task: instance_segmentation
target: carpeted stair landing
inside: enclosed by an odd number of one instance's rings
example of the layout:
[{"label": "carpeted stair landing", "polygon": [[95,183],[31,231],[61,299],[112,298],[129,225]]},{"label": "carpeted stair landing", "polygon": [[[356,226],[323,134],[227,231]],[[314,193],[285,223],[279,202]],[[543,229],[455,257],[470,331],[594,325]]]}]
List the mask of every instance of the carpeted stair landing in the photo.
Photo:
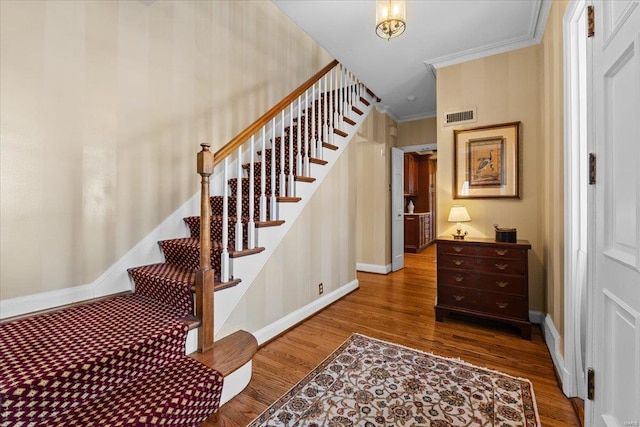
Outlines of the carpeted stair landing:
[{"label": "carpeted stair landing", "polygon": [[137,426],[150,425],[197,426],[217,411],[223,384],[222,375],[184,354],[185,342],[188,329],[182,310],[137,294],[130,294],[0,324],[0,389],[2,426],[109,426],[124,425]]}]

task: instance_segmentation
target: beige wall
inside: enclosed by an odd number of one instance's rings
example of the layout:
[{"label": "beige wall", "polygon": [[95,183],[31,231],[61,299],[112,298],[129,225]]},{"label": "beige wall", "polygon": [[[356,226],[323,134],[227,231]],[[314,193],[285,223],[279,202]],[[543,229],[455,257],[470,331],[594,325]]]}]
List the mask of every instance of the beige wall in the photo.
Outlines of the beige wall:
[{"label": "beige wall", "polygon": [[0,1],[0,173],[1,189],[0,298],[4,299],[90,283],[196,192],[195,155],[199,143],[208,141],[217,149],[332,59],[329,55],[272,4],[266,1],[218,2],[186,1],[157,1],[148,6],[139,1]]},{"label": "beige wall", "polygon": [[225,336],[241,328],[254,332],[319,298],[318,284],[322,283],[326,294],[356,279],[355,267],[356,259],[356,166],[359,149],[353,140],[345,150],[295,222],[219,332],[219,336]]},{"label": "beige wall", "polygon": [[398,139],[397,146],[400,147],[436,143],[437,141],[437,131],[438,127],[436,117],[428,118],[398,123]]},{"label": "beige wall", "polygon": [[[543,227],[542,220],[544,206],[540,174],[544,167],[541,147],[543,143],[540,131],[540,90],[538,45],[444,68],[438,70],[437,87],[437,111],[454,111],[468,105],[477,106],[479,121],[471,126],[445,127],[438,116],[437,234],[442,235],[454,232],[455,225],[446,222],[451,205],[461,203],[467,207],[472,221],[463,225],[470,235],[477,237],[494,237],[493,223],[497,223],[504,227],[516,227],[519,239],[529,240],[532,245],[529,260],[530,309],[544,311],[543,265],[544,257]],[[476,199],[454,200],[452,196],[453,160],[453,129],[466,128],[514,121],[521,121],[521,199]]]},{"label": "beige wall", "polygon": [[[477,105],[480,122],[470,127],[521,120],[521,162],[522,200],[462,200],[469,210],[472,222],[465,225],[473,236],[493,236],[492,223],[518,228],[518,238],[529,240],[533,247],[530,257],[530,308],[550,314],[562,341],[564,333],[564,226],[564,184],[563,53],[563,33],[562,20],[569,1],[553,1],[543,39],[539,45],[438,70],[438,111],[454,110],[469,105]],[[454,228],[446,220],[451,204],[459,202],[452,199],[453,132],[454,126],[445,128],[438,119],[438,234],[448,234]]]},{"label": "beige wall", "polygon": [[569,3],[568,1],[554,1],[548,19],[545,33],[539,49],[541,96],[541,143],[542,168],[540,173],[543,212],[541,216],[544,247],[543,257],[544,269],[544,281],[546,288],[546,311],[550,316],[560,336],[559,348],[564,352],[564,184],[564,121],[563,48],[563,18]]},{"label": "beige wall", "polygon": [[358,263],[368,264],[383,267],[391,263],[391,216],[390,171],[390,148],[396,144],[396,138],[390,135],[390,128],[397,125],[395,121],[388,116],[373,109],[360,128],[356,139],[357,143],[357,172],[356,241],[356,259]]}]

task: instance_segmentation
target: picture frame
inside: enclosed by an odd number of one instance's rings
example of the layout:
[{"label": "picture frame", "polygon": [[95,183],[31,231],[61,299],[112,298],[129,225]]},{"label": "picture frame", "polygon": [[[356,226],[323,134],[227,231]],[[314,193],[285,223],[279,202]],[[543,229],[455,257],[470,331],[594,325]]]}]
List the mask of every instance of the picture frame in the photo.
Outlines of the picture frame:
[{"label": "picture frame", "polygon": [[514,122],[464,129],[454,130],[454,199],[489,198],[520,198],[520,169],[519,165],[520,151],[520,143],[519,139],[521,122]]}]

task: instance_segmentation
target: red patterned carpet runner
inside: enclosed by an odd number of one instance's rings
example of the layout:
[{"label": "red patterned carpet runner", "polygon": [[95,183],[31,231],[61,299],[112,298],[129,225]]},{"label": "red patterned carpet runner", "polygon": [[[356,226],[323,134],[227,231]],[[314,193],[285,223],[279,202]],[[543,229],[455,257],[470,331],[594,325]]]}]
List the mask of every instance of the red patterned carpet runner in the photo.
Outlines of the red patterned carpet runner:
[{"label": "red patterned carpet runner", "polygon": [[131,425],[153,425],[161,419],[167,425],[186,426],[197,425],[217,410],[223,380],[220,374],[184,355],[187,327],[181,320],[182,310],[135,294],[78,306],[0,324],[0,393],[2,426],[35,425],[117,425],[118,421]]},{"label": "red patterned carpet runner", "polygon": [[354,334],[323,362],[249,425],[249,427],[268,426],[362,426],[366,427],[389,426],[419,426],[442,427],[458,426],[535,427],[540,426],[532,385],[529,381],[471,365],[458,360],[448,359],[360,335]]}]

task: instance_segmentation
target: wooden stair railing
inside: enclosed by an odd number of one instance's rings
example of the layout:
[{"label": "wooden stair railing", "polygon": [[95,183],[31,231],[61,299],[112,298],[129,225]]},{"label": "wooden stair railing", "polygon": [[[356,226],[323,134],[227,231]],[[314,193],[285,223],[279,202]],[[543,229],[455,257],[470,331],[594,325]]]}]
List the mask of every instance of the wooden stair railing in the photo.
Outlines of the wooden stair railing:
[{"label": "wooden stair railing", "polygon": [[[197,158],[198,173],[201,179],[200,262],[196,276],[195,297],[196,313],[202,323],[198,336],[198,349],[203,353],[214,346],[214,269],[220,268],[217,275],[221,286],[235,279],[230,274],[230,258],[264,250],[256,246],[256,229],[267,224],[281,224],[277,203],[294,203],[301,200],[296,194],[296,185],[313,182],[311,175],[311,164],[324,165],[323,149],[338,150],[334,136],[347,137],[347,133],[342,130],[345,123],[352,125],[357,123],[348,116],[351,112],[362,113],[355,104],[365,101],[370,92],[354,75],[337,61],[333,60],[284,98],[215,153],[210,152],[210,144],[203,144]],[[223,182],[221,230],[215,228],[216,247],[220,254],[212,267],[212,232],[210,228],[211,206],[209,194],[210,178],[218,164],[222,169],[221,175]],[[235,196],[235,209],[229,202]],[[255,154],[260,155],[260,161],[255,161]]]},{"label": "wooden stair railing", "polygon": [[196,287],[195,296],[197,317],[202,321],[198,335],[198,351],[203,352],[212,348],[214,343],[214,271],[211,266],[211,251],[210,214],[211,210],[210,201],[210,178],[214,170],[214,155],[210,150],[210,144],[203,143],[201,151],[197,154],[197,171],[201,178],[201,210],[200,233],[200,267],[196,274]]}]

